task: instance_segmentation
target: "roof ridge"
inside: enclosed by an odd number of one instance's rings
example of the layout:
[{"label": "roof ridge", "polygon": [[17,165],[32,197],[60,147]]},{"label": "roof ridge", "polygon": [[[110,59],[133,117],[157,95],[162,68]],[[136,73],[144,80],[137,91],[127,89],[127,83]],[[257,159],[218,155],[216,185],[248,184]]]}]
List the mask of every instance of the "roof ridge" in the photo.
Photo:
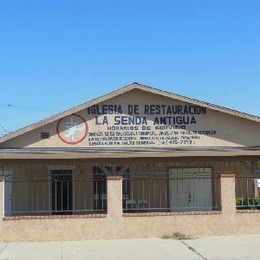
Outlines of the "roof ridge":
[{"label": "roof ridge", "polygon": [[156,90],[165,94],[168,94],[185,99],[188,101],[194,102],[194,101],[199,103],[202,104],[212,107],[219,108],[219,109],[228,111],[242,115],[248,116],[256,119],[260,120],[260,116],[258,116],[245,112],[244,112],[234,109],[224,106],[218,105],[214,103],[212,103],[197,99],[188,97],[188,96],[183,95],[179,94],[164,90],[162,90],[158,88],[153,87],[136,83],[137,84],[141,85],[141,86],[149,89]]}]

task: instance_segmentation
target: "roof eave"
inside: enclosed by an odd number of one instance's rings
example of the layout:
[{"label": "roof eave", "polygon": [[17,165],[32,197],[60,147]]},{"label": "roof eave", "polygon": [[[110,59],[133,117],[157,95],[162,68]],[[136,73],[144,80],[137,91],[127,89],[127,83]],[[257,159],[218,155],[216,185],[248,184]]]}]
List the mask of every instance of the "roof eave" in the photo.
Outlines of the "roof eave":
[{"label": "roof eave", "polygon": [[37,159],[41,160],[54,159],[56,160],[61,159],[114,159],[120,159],[143,158],[181,158],[194,157],[192,158],[201,157],[220,157],[224,158],[233,157],[240,157],[255,156],[260,157],[260,150],[254,151],[247,151],[241,150],[239,151],[185,151],[163,152],[133,152],[135,151],[125,153],[121,152],[93,152],[89,153],[75,152],[72,153],[68,152],[62,153],[64,152],[34,153],[0,153],[0,160],[4,160],[15,159],[20,160]]}]

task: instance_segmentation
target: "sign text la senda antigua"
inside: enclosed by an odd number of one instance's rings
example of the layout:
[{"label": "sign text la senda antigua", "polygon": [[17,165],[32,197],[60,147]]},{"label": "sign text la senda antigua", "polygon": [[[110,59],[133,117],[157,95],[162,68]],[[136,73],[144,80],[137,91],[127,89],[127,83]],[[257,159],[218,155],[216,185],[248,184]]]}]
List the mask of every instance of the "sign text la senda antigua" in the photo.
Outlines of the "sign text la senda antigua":
[{"label": "sign text la senda antigua", "polygon": [[[148,125],[148,119],[150,120],[151,115],[155,115],[152,120],[154,125],[180,125],[197,124],[195,115],[206,115],[207,111],[205,107],[197,106],[173,105],[155,105],[128,105],[124,112],[122,105],[96,105],[92,106],[87,109],[89,115],[95,115],[95,121],[96,125]],[[108,115],[114,115],[113,122],[110,122]],[[103,115],[103,117],[99,116]]]},{"label": "sign text la senda antigua", "polygon": [[179,105],[149,104],[140,105],[132,104],[124,105],[116,104],[106,104],[102,105],[94,105],[87,108],[88,119],[91,119],[93,125],[90,127],[88,135],[88,145],[92,146],[170,146],[197,145],[202,139],[204,135],[216,135],[216,131],[211,129],[204,129],[200,127],[200,118],[207,116],[207,108],[201,106],[191,105]]}]

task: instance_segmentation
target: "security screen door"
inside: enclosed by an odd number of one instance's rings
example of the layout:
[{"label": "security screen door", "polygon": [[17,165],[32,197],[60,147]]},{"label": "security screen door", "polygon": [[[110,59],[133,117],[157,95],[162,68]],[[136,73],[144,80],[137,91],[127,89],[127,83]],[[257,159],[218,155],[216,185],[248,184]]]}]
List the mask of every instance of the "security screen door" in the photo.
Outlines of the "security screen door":
[{"label": "security screen door", "polygon": [[52,214],[72,214],[73,207],[72,198],[73,200],[72,181],[72,170],[52,170],[51,173],[52,183],[51,181],[52,197]]},{"label": "security screen door", "polygon": [[171,168],[170,171],[169,189],[170,205],[170,211],[201,210],[212,210],[212,168]]}]

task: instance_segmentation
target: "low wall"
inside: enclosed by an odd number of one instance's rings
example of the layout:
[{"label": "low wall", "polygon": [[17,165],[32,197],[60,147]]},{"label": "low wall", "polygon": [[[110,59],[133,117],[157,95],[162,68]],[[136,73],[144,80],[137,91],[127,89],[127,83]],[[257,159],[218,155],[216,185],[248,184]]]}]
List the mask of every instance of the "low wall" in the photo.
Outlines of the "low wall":
[{"label": "low wall", "polygon": [[153,213],[122,213],[122,180],[119,176],[108,177],[107,183],[108,205],[108,210],[107,214],[61,216],[17,217],[3,217],[4,201],[4,181],[0,178],[0,206],[2,217],[0,221],[0,242],[37,241],[56,241],[77,240],[100,239],[136,238],[155,237],[161,237],[165,235],[170,235],[176,232],[180,232],[184,234],[193,236],[212,235],[249,234],[260,234],[260,211],[237,211],[235,203],[235,175],[221,175],[221,197],[222,207],[221,211],[185,212]]}]

